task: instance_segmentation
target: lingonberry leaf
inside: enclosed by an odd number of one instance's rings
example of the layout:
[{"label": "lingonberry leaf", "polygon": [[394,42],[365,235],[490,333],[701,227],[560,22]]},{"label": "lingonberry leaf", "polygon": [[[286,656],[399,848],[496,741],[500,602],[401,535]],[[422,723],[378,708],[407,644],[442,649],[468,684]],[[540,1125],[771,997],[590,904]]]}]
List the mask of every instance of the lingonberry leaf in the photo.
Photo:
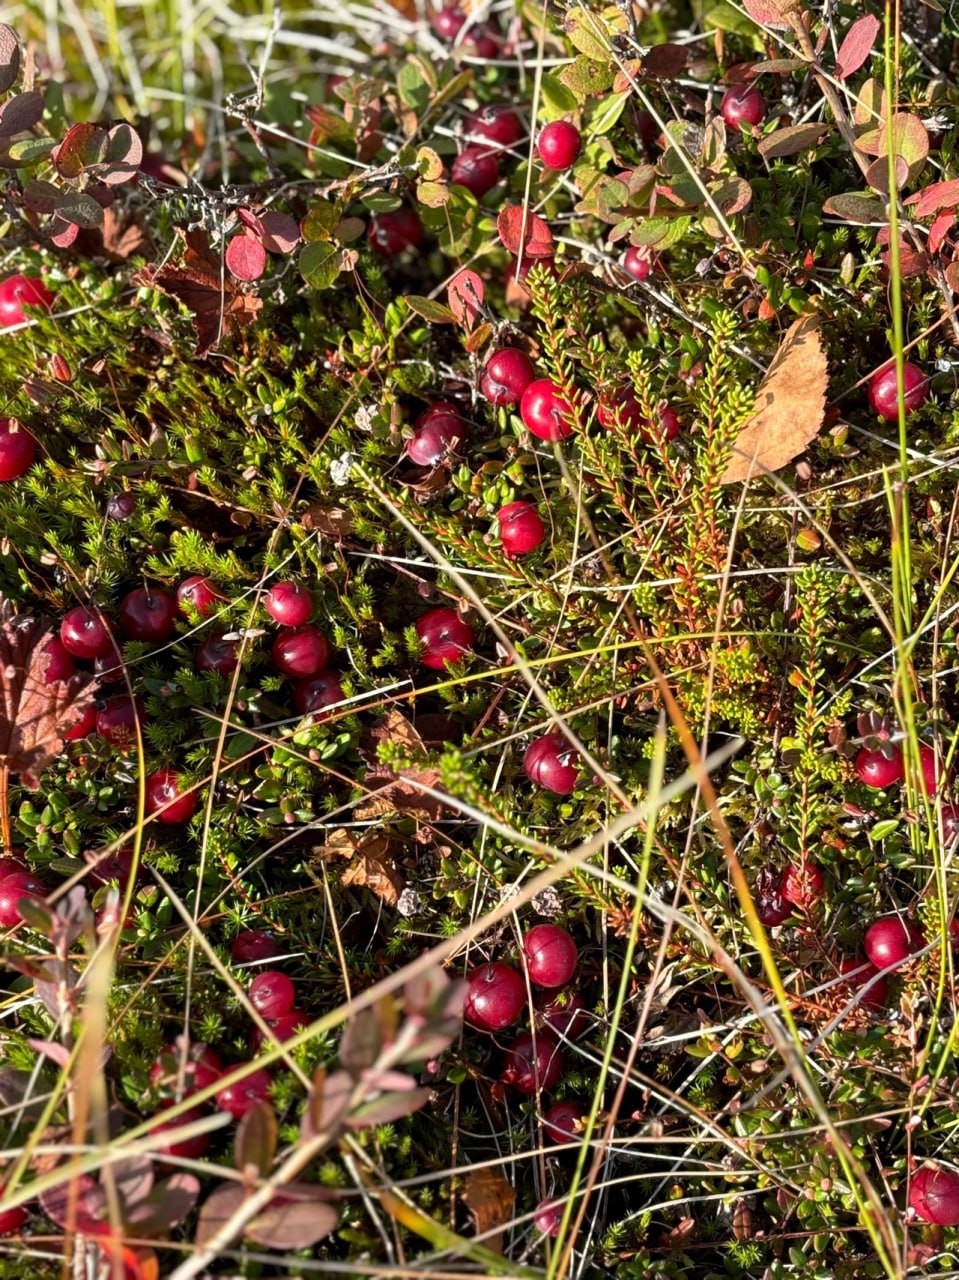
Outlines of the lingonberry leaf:
[{"label": "lingonberry leaf", "polygon": [[510,205],[503,209],[497,218],[497,227],[500,238],[507,250],[517,256],[532,257],[552,257],[555,249],[551,230],[543,218],[521,205]]},{"label": "lingonberry leaf", "polygon": [[138,1189],[135,1194],[125,1194],[121,1188],[123,1223],[130,1236],[145,1237],[164,1236],[192,1213],[200,1194],[201,1184],[194,1175],[184,1172],[178,1172],[146,1189]]},{"label": "lingonberry leaf", "polygon": [[870,195],[858,193],[845,193],[829,197],[823,206],[823,212],[857,224],[867,224],[885,221],[886,215],[884,203]]},{"label": "lingonberry leaf", "polygon": [[0,597],[0,762],[29,789],[38,788],[40,775],[63,748],[63,732],[79,720],[94,699],[98,682],[88,673],[77,672],[67,680],[47,685],[45,679],[49,655],[43,651],[52,634],[50,624],[32,615],[17,616],[9,602]]},{"label": "lingonberry leaf", "polygon": [[227,246],[225,255],[227,268],[236,279],[246,282],[255,281],[263,275],[266,264],[266,252],[262,244],[251,235],[241,233],[232,237]]},{"label": "lingonberry leaf", "polygon": [[866,14],[854,21],[843,40],[836,57],[838,78],[842,80],[846,79],[863,65],[871,54],[876,37],[881,28],[881,23],[874,15]]},{"label": "lingonberry leaf", "polygon": [[908,180],[914,180],[925,163],[929,150],[929,135],[921,120],[910,112],[896,112],[890,122],[884,121],[879,128],[872,129],[860,136],[856,144],[859,150],[870,156],[886,157],[891,151],[893,155],[902,157],[908,166]]},{"label": "lingonberry leaf", "polygon": [[109,1223],[105,1217],[107,1198],[105,1189],[92,1175],[80,1173],[40,1193],[39,1202],[45,1214],[61,1228],[74,1230],[83,1234],[96,1236],[110,1231]]},{"label": "lingonberry leaf", "polygon": [[433,1092],[430,1087],[414,1087],[398,1091],[385,1092],[374,1098],[363,1103],[347,1116],[345,1123],[348,1129],[360,1130],[382,1124],[387,1124],[412,1114],[424,1106],[429,1100]]},{"label": "lingonberry leaf", "polygon": [[19,40],[13,28],[6,24],[0,24],[0,93],[5,93],[13,86],[19,73],[21,57]]}]

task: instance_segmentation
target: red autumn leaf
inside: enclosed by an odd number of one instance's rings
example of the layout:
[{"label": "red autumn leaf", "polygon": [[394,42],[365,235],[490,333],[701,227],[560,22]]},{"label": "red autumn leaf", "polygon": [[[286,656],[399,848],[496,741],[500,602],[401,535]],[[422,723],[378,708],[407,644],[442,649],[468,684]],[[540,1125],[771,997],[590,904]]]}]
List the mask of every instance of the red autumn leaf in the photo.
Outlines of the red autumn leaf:
[{"label": "red autumn leaf", "polygon": [[238,220],[257,238],[262,238],[263,230],[263,226],[261,221],[251,210],[241,207],[236,210]]},{"label": "red autumn leaf", "polygon": [[861,67],[871,55],[876,37],[882,25],[876,17],[867,14],[856,20],[849,29],[844,38],[837,54],[837,74],[839,79],[845,79]]},{"label": "red autumn leaf", "polygon": [[511,205],[503,209],[497,220],[497,227],[500,238],[507,250],[515,255],[527,258],[552,257],[555,250],[552,234],[546,222],[538,215],[520,205]]},{"label": "red autumn leaf", "polygon": [[473,271],[465,269],[457,273],[450,282],[448,289],[448,305],[459,323],[468,329],[472,328],[480,313],[480,308],[484,299],[484,287],[482,279]]},{"label": "red autumn leaf", "polygon": [[743,6],[755,22],[767,27],[779,29],[788,29],[790,25],[789,19],[783,15],[793,7],[793,0],[743,0]]},{"label": "red autumn leaf", "polygon": [[922,218],[944,209],[953,208],[959,205],[959,179],[953,179],[931,184],[908,198],[905,202],[907,206],[913,206],[913,217]]},{"label": "red autumn leaf", "polygon": [[277,211],[270,211],[263,214],[260,220],[262,231],[262,243],[269,252],[279,254],[289,254],[301,240],[299,225],[290,215]]},{"label": "red autumn leaf", "polygon": [[261,243],[248,234],[241,233],[232,237],[227,246],[225,256],[227,268],[236,279],[246,282],[255,281],[263,275],[266,264],[266,252]]},{"label": "red autumn leaf", "polygon": [[945,210],[937,215],[930,228],[928,239],[928,248],[931,253],[937,253],[941,248],[946,236],[956,221],[956,214],[954,210]]}]

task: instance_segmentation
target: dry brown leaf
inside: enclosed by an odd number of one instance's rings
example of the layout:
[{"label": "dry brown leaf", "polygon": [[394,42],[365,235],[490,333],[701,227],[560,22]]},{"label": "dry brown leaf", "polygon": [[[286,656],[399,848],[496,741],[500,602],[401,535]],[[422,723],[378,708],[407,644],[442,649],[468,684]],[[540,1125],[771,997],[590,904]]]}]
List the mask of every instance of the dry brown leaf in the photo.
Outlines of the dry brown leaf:
[{"label": "dry brown leaf", "polygon": [[389,742],[401,748],[404,754],[414,757],[426,754],[423,740],[410,721],[394,707],[373,727],[361,746],[361,753],[369,766],[363,783],[370,792],[355,809],[355,816],[361,820],[393,813],[401,813],[429,822],[438,820],[448,807],[443,801],[423,792],[416,783],[436,789],[440,783],[439,771],[429,767],[414,767],[396,772],[378,760],[377,747],[382,742]]},{"label": "dry brown leaf", "polygon": [[396,862],[396,842],[382,835],[359,835],[343,827],[330,832],[324,845],[315,850],[324,858],[350,858],[353,864],[345,869],[340,878],[343,887],[354,886],[367,888],[389,906],[395,906],[406,884]]},{"label": "dry brown leaf", "polygon": [[777,471],[805,451],[822,426],[828,381],[827,361],[818,336],[819,319],[815,314],[809,314],[796,321],[788,330],[757,393],[755,410],[735,441],[733,454],[721,478],[723,484],[734,483],[768,471]]},{"label": "dry brown leaf", "polygon": [[334,540],[339,544],[351,532],[353,521],[351,513],[346,509],[328,506],[322,503],[312,503],[305,509],[300,517],[300,521],[306,529],[315,529],[321,534]]},{"label": "dry brown leaf", "polygon": [[[515,1201],[515,1190],[505,1177],[496,1168],[479,1168],[468,1174],[465,1181],[462,1197],[473,1218],[477,1237],[504,1225],[510,1221]],[[487,1247],[497,1252],[503,1252],[504,1233],[500,1232],[483,1241]]]},{"label": "dry brown leaf", "polygon": [[18,775],[23,785],[33,790],[39,787],[39,776],[63,748],[63,731],[77,722],[94,699],[98,682],[88,673],[76,673],[68,680],[46,685],[45,675],[49,659],[44,650],[53,633],[49,624],[31,615],[17,616],[8,600],[0,598],[0,760],[12,774]]}]

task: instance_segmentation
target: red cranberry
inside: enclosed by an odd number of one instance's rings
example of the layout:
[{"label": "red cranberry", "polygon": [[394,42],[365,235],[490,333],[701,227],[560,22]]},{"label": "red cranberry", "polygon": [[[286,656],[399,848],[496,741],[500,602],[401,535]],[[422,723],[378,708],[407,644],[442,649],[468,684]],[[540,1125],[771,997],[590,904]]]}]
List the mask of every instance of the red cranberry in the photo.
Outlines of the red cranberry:
[{"label": "red cranberry", "polygon": [[563,1073],[563,1056],[556,1038],[544,1031],[536,1035],[535,1042],[532,1034],[525,1032],[519,1034],[506,1054],[500,1080],[528,1096],[532,1096],[539,1090],[548,1090],[558,1082]]},{"label": "red cranberry", "polygon": [[183,1037],[178,1037],[160,1052],[151,1067],[149,1079],[152,1087],[163,1095],[184,1098],[202,1091],[217,1081],[222,1073],[223,1065],[219,1055],[208,1045],[203,1042],[189,1043],[185,1057],[183,1053]]},{"label": "red cranberry", "polygon": [[545,536],[545,526],[534,504],[523,501],[516,501],[501,508],[497,514],[501,542],[505,553],[509,556],[516,557],[530,553],[540,546]]},{"label": "red cranberry", "polygon": [[578,1137],[579,1125],[584,1115],[583,1109],[575,1102],[559,1102],[552,1105],[544,1114],[544,1134],[548,1141],[555,1143],[566,1143]]},{"label": "red cranberry", "polygon": [[105,505],[105,514],[110,520],[123,521],[130,519],[136,511],[137,505],[136,495],[131,491],[123,491],[113,495],[108,499]]},{"label": "red cranberry", "polygon": [[762,122],[766,113],[765,99],[759,89],[752,85],[736,85],[727,90],[722,99],[720,109],[725,123],[732,128],[736,128],[741,123],[757,126]]},{"label": "red cranberry", "polygon": [[45,887],[39,879],[28,871],[15,871],[0,879],[0,926],[6,928],[19,924],[23,919],[19,909],[19,904],[23,899],[42,900],[46,892]]},{"label": "red cranberry", "polygon": [[28,471],[36,460],[36,439],[13,417],[0,417],[0,482],[8,482],[18,479]]},{"label": "red cranberry", "polygon": [[192,606],[203,618],[215,611],[222,599],[211,580],[203,576],[195,575],[187,578],[177,587],[176,596],[181,614],[187,617],[187,606]]},{"label": "red cranberry", "polygon": [[293,582],[282,582],[273,585],[264,598],[264,604],[267,611],[276,622],[285,627],[300,627],[308,622],[313,612],[313,601],[309,592],[300,584]]},{"label": "red cranberry", "polygon": [[195,790],[183,792],[179,786],[179,774],[171,769],[161,769],[146,778],[146,809],[148,814],[156,815],[158,822],[167,825],[174,825],[188,821],[196,811],[198,804],[198,798]]},{"label": "red cranberry", "polygon": [[675,439],[680,429],[679,420],[674,410],[667,406],[660,408],[658,428],[644,415],[642,407],[634,391],[630,388],[618,388],[611,397],[599,402],[597,408],[597,419],[604,428],[614,427],[617,419],[624,428],[638,432],[647,444],[659,444]]},{"label": "red cranberry", "polygon": [[102,656],[114,656],[116,652],[115,640],[104,616],[100,611],[82,606],[77,606],[69,611],[62,620],[60,628],[60,638],[67,651],[75,658],[92,659]]},{"label": "red cranberry", "polygon": [[317,626],[309,624],[300,628],[282,630],[277,636],[271,650],[273,663],[283,674],[299,677],[312,676],[325,669],[330,659],[330,647],[326,638]]},{"label": "red cranberry", "polygon": [[422,243],[424,236],[423,226],[416,212],[408,208],[402,208],[392,211],[387,211],[374,215],[371,219],[368,230],[369,242],[376,253],[383,257],[396,257],[406,249],[419,247]]},{"label": "red cranberry", "polygon": [[651,258],[648,250],[630,246],[626,251],[623,261],[623,266],[627,273],[639,282],[645,281],[651,273]]},{"label": "red cranberry", "polygon": [[75,673],[75,664],[73,658],[57,636],[51,636],[43,649],[44,654],[48,654],[44,680],[46,685],[68,680]]},{"label": "red cranberry", "polygon": [[231,1114],[234,1118],[239,1119],[260,1102],[267,1100],[272,1083],[272,1075],[264,1068],[258,1068],[248,1074],[244,1079],[226,1086],[215,1095],[218,1108]]},{"label": "red cranberry", "polygon": [[237,643],[213,634],[196,651],[194,657],[196,669],[201,672],[216,672],[225,678],[233,674],[238,665]]},{"label": "red cranberry", "polygon": [[136,727],[138,721],[141,726],[145,723],[145,714],[139,699],[131,699],[127,692],[106,699],[97,711],[96,727],[101,736],[113,745],[128,749],[136,742]]},{"label": "red cranberry", "polygon": [[94,705],[88,704],[81,713],[79,717],[68,730],[60,730],[60,734],[65,741],[78,741],[88,736],[96,728],[97,712]]},{"label": "red cranberry", "polygon": [[[840,987],[852,993],[866,985],[878,972],[874,965],[867,961],[852,957],[847,957],[840,961],[839,972],[846,980]],[[882,976],[871,986],[859,1003],[865,1008],[876,1010],[885,1007],[888,997],[888,980]]]},{"label": "red cranberry", "polygon": [[462,661],[466,656],[473,653],[475,640],[472,627],[462,619],[454,608],[440,607],[427,612],[416,622],[416,631],[422,646],[421,662],[429,669],[443,671],[448,664]]},{"label": "red cranberry", "polygon": [[938,792],[943,775],[942,762],[938,759],[935,749],[925,742],[919,744],[919,751],[920,765],[926,793],[930,796],[934,796]]},{"label": "red cranberry", "polygon": [[523,949],[525,962],[530,981],[538,987],[555,988],[566,985],[575,974],[578,963],[578,948],[570,933],[563,927],[553,924],[539,924],[529,930],[523,938]]},{"label": "red cranberry", "polygon": [[[29,1213],[25,1206],[16,1206],[6,1210],[0,1210],[0,1236],[7,1236],[17,1234],[28,1220]],[[0,1187],[0,1194],[2,1194],[2,1187]]]},{"label": "red cranberry", "polygon": [[[888,421],[899,421],[899,404],[896,369],[894,364],[888,364],[875,373],[869,383],[868,394],[870,404],[876,414]],[[921,367],[906,361],[903,367],[903,381],[905,414],[908,416],[923,405],[928,396],[929,382]]]},{"label": "red cranberry", "polygon": [[572,409],[558,385],[549,379],[538,379],[529,384],[522,396],[520,404],[520,415],[525,425],[534,436],[543,440],[556,441],[567,438],[574,432],[570,420]]},{"label": "red cranberry", "polygon": [[951,845],[959,834],[959,807],[949,804],[943,804],[941,813],[943,840],[946,845]]},{"label": "red cranberry", "polygon": [[434,31],[442,39],[452,42],[458,34],[466,20],[466,14],[456,7],[446,6],[433,12],[430,20]]},{"label": "red cranberry", "polygon": [[500,51],[500,41],[492,29],[484,23],[476,23],[468,30],[461,43],[462,52],[477,59],[488,60],[496,58]]},{"label": "red cranberry", "polygon": [[20,274],[15,274],[0,282],[0,327],[11,327],[30,319],[23,307],[32,307],[49,311],[56,295],[46,288],[41,279]]},{"label": "red cranberry", "polygon": [[570,990],[556,994],[540,995],[537,1000],[537,1024],[545,1027],[560,1037],[575,1039],[582,1035],[589,1023],[584,998],[576,991]]},{"label": "red cranberry", "polygon": [[231,958],[235,964],[247,964],[275,958],[282,954],[283,949],[271,933],[261,930],[244,930],[238,934],[231,944]]},{"label": "red cranberry", "polygon": [[524,136],[524,127],[519,117],[511,107],[503,105],[488,105],[480,108],[466,118],[465,127],[466,136],[473,140],[480,140],[502,147],[511,147]]},{"label": "red cranberry", "polygon": [[925,938],[917,927],[897,916],[887,916],[874,921],[867,930],[864,937],[864,950],[871,963],[878,969],[885,969],[892,965],[900,966],[925,945]]},{"label": "red cranberry", "polygon": [[310,1024],[310,1020],[303,1011],[293,1008],[286,1014],[276,1019],[269,1020],[269,1034],[264,1034],[259,1027],[254,1027],[251,1033],[251,1046],[254,1052],[258,1052],[265,1043],[279,1042],[283,1043],[291,1039],[300,1031]]},{"label": "red cranberry", "polygon": [[571,167],[580,153],[582,142],[580,131],[568,121],[558,120],[546,125],[541,131],[537,144],[537,150],[540,160],[545,167],[554,170],[564,170]]},{"label": "red cranberry", "polygon": [[[212,1135],[208,1133],[202,1133],[190,1138],[186,1138],[153,1148],[153,1153],[158,1157],[168,1157],[174,1159],[199,1159],[209,1147]],[[178,1117],[162,1122],[151,1129],[151,1135],[165,1133],[179,1129],[202,1118],[205,1113],[199,1108],[192,1108],[181,1113]]]},{"label": "red cranberry", "polygon": [[451,168],[451,181],[469,190],[477,200],[481,200],[500,181],[500,165],[496,154],[481,146],[467,146],[455,159]]},{"label": "red cranberry", "polygon": [[544,1199],[538,1204],[534,1213],[534,1226],[542,1235],[553,1238],[559,1235],[565,1211],[564,1202],[548,1199]]},{"label": "red cranberry", "polygon": [[525,751],[523,765],[527,777],[535,784],[559,795],[569,795],[575,790],[580,774],[578,754],[561,732],[550,733],[531,742]]},{"label": "red cranberry", "polygon": [[417,466],[435,466],[447,458],[467,438],[467,426],[453,406],[442,404],[428,409],[418,418],[414,428],[414,433],[407,443],[407,454]]},{"label": "red cranberry", "polygon": [[135,589],[127,594],[121,602],[117,615],[121,629],[126,637],[136,641],[163,642],[173,635],[178,610],[176,600],[166,592],[154,587]]},{"label": "red cranberry", "polygon": [[635,121],[639,138],[645,150],[650,151],[657,142],[660,132],[659,127],[654,117],[649,111],[642,109],[636,113]]},{"label": "red cranberry", "polygon": [[909,1190],[909,1205],[921,1219],[939,1226],[954,1226],[959,1224],[959,1172],[941,1165],[922,1167],[913,1175]]},{"label": "red cranberry", "polygon": [[295,707],[301,715],[318,713],[341,702],[347,697],[338,677],[332,672],[326,671],[298,681],[294,689],[293,699]]},{"label": "red cranberry", "polygon": [[857,755],[854,764],[855,771],[862,782],[873,789],[887,789],[903,779],[904,773],[903,759],[901,749],[897,746],[892,748],[889,756],[880,750],[873,750],[863,747]]},{"label": "red cranberry", "polygon": [[817,864],[808,861],[798,866],[792,865],[787,866],[783,873],[781,884],[782,895],[785,900],[807,910],[822,897],[825,884],[823,873]]},{"label": "red cranberry", "polygon": [[773,867],[768,866],[761,869],[757,877],[754,893],[754,899],[758,918],[766,928],[775,927],[785,922],[792,913],[791,905],[784,898],[782,890],[782,873]]},{"label": "red cranberry", "polygon": [[518,404],[530,384],[535,378],[533,365],[525,353],[515,348],[500,348],[493,352],[486,362],[480,385],[481,393],[493,404],[499,406]]},{"label": "red cranberry", "polygon": [[251,983],[248,992],[250,1000],[256,1010],[266,1020],[274,1020],[290,1012],[295,1003],[295,986],[291,979],[280,970],[265,970],[257,975]]},{"label": "red cranberry", "polygon": [[[0,856],[0,880],[15,873],[26,872],[28,869],[26,865],[20,858],[13,856]],[[14,850],[14,853],[23,851]]]},{"label": "red cranberry", "polygon": [[492,1032],[499,1031],[514,1024],[521,1015],[526,1005],[526,987],[522,976],[517,969],[505,963],[495,962],[482,965],[470,973],[463,1017],[473,1025],[483,1030]]},{"label": "red cranberry", "polygon": [[115,882],[125,889],[133,870],[133,850],[128,847],[123,847],[106,856],[98,856],[94,851],[84,855],[89,859],[94,859],[90,863],[88,874],[92,883],[98,885],[108,885]]}]

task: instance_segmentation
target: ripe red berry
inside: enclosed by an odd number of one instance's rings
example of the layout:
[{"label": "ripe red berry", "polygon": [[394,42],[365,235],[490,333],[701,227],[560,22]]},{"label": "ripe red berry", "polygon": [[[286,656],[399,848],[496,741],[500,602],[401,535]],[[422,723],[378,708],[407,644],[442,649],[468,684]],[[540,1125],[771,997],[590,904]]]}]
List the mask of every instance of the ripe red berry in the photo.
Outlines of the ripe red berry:
[{"label": "ripe red berry", "polygon": [[23,307],[31,307],[49,310],[56,295],[46,288],[41,279],[20,274],[15,274],[0,282],[0,327],[9,327],[25,322],[29,317]]},{"label": "ripe red berry", "polygon": [[36,440],[14,417],[0,417],[0,482],[8,482],[18,479],[28,471],[36,459]]},{"label": "ripe red berry", "polygon": [[[888,364],[874,374],[870,381],[868,390],[869,402],[875,413],[887,421],[897,421],[899,416],[899,404],[896,369],[894,364]],[[929,382],[921,367],[906,361],[903,367],[903,400],[906,417],[922,406],[927,398],[929,389]]]},{"label": "ripe red berry", "polygon": [[179,786],[179,773],[169,768],[159,770],[146,778],[146,809],[148,814],[156,815],[158,822],[167,825],[174,825],[188,821],[196,811],[199,801],[195,790],[183,792]]},{"label": "ripe red berry", "polygon": [[173,635],[178,610],[176,600],[166,592],[156,587],[136,588],[128,593],[120,603],[117,616],[120,627],[126,637],[134,641],[161,642]]},{"label": "ripe red berry", "polygon": [[500,167],[498,157],[487,148],[480,146],[467,146],[455,159],[451,168],[451,181],[469,190],[477,200],[481,200],[500,180]]},{"label": "ripe red berry", "polygon": [[626,251],[623,261],[623,266],[627,273],[639,282],[645,281],[651,273],[651,260],[649,251],[631,246]]},{"label": "ripe red berry", "polygon": [[558,120],[549,123],[541,131],[537,144],[537,150],[540,160],[545,167],[554,170],[564,170],[571,167],[579,155],[582,143],[580,131],[568,121]]},{"label": "ripe red berry", "polygon": [[96,729],[105,740],[122,749],[130,749],[137,742],[136,729],[137,722],[142,727],[146,719],[143,707],[138,698],[131,699],[127,692],[105,699],[97,711]]},{"label": "ripe red berry", "polygon": [[548,1141],[555,1143],[567,1143],[577,1137],[579,1124],[584,1115],[582,1107],[573,1102],[557,1102],[544,1112],[544,1135]]},{"label": "ripe red berry", "polygon": [[[874,965],[867,961],[854,957],[847,957],[840,961],[839,972],[847,980],[839,987],[851,993],[865,986],[878,972]],[[874,1010],[885,1007],[888,997],[888,981],[886,977],[881,977],[871,986],[859,1002],[862,1007]]]},{"label": "ripe red berry", "polygon": [[754,891],[754,900],[758,917],[762,924],[768,928],[777,926],[785,922],[792,913],[791,904],[783,897],[782,886],[782,872],[767,865],[758,874]]},{"label": "ripe red berry", "polygon": [[486,23],[475,23],[463,38],[460,48],[464,54],[478,59],[489,60],[497,57],[500,51],[500,40],[494,32]]},{"label": "ripe red berry", "polygon": [[532,1033],[524,1032],[519,1034],[506,1054],[500,1079],[505,1083],[512,1086],[525,1095],[532,1096],[539,1090],[548,1090],[558,1082],[563,1072],[563,1056],[556,1038],[544,1031],[536,1035],[535,1042]]},{"label": "ripe red berry", "polygon": [[523,949],[525,964],[530,980],[534,985],[545,988],[556,988],[566,985],[576,973],[578,962],[578,948],[570,933],[563,927],[553,924],[541,924],[535,926],[526,933],[523,939]]},{"label": "ripe red berry", "polygon": [[782,874],[781,889],[782,895],[785,900],[807,910],[822,897],[825,885],[823,873],[816,863],[807,861],[804,865],[788,865]]},{"label": "ripe red berry", "polygon": [[110,520],[124,521],[132,517],[137,507],[137,499],[134,492],[126,490],[111,496],[105,504],[105,514]]},{"label": "ripe red berry", "polygon": [[568,990],[563,992],[555,993],[548,991],[539,995],[536,1002],[537,1010],[537,1025],[545,1027],[560,1037],[576,1040],[587,1028],[589,1022],[583,997],[576,990]]},{"label": "ripe red berry", "polygon": [[525,751],[523,765],[527,777],[535,784],[559,795],[569,795],[575,790],[580,774],[578,754],[561,732],[556,731],[543,736],[531,742]]},{"label": "ripe red berry", "polygon": [[517,969],[505,963],[495,962],[482,965],[472,971],[469,977],[468,989],[464,1009],[464,1016],[469,1023],[483,1030],[492,1032],[499,1031],[514,1024],[521,1015],[526,1005],[527,996],[525,982]]},{"label": "ripe red berry", "polygon": [[509,556],[516,557],[530,553],[540,546],[545,536],[545,526],[534,504],[523,501],[516,501],[501,508],[497,514],[501,542],[505,553]]},{"label": "ripe red berry", "polygon": [[264,1068],[258,1068],[247,1075],[244,1079],[226,1086],[215,1095],[218,1108],[231,1114],[234,1118],[239,1119],[258,1103],[267,1100],[272,1083],[272,1075]]},{"label": "ripe red berry", "polygon": [[222,1061],[217,1053],[208,1045],[203,1042],[189,1042],[184,1056],[182,1035],[163,1048],[151,1067],[149,1079],[152,1087],[165,1096],[181,1099],[199,1092],[213,1084],[219,1079],[223,1069]]},{"label": "ripe red berry", "polygon": [[462,619],[454,608],[440,607],[427,612],[416,622],[416,631],[422,646],[421,662],[430,669],[444,671],[449,663],[457,663],[474,652],[475,637],[472,627]]},{"label": "ripe red berry", "polygon": [[[199,1159],[209,1147],[212,1135],[208,1133],[201,1133],[193,1137],[170,1142],[153,1148],[153,1154],[158,1157],[167,1157],[175,1159]],[[175,1118],[162,1122],[151,1129],[151,1135],[175,1131],[202,1118],[204,1114],[201,1108],[190,1108]]]},{"label": "ripe red berry", "polygon": [[[88,874],[91,882],[97,885],[108,885],[115,882],[125,889],[133,870],[133,850],[129,847],[122,847],[110,855],[98,857],[90,863]],[[87,857],[96,857],[91,852]]]},{"label": "ripe red berry", "polygon": [[752,85],[736,85],[727,90],[721,101],[720,108],[725,123],[733,129],[741,123],[758,126],[766,115],[766,102],[760,90]]},{"label": "ripe red berry", "polygon": [[184,580],[177,588],[176,596],[181,614],[187,616],[187,605],[192,606],[203,618],[211,614],[222,600],[211,579],[198,575],[193,575]]},{"label": "ripe red berry", "polygon": [[926,792],[929,796],[935,796],[938,791],[943,775],[943,765],[934,748],[923,741],[919,746],[920,766]]},{"label": "ripe red berry", "polygon": [[564,1214],[564,1202],[546,1199],[539,1202],[534,1213],[534,1225],[537,1231],[548,1237],[555,1238],[559,1234]]},{"label": "ripe red berry", "polygon": [[244,930],[239,933],[231,944],[231,958],[235,964],[247,964],[275,958],[282,954],[283,949],[271,933],[263,930]]},{"label": "ripe red berry", "polygon": [[97,712],[94,705],[88,704],[69,729],[59,731],[65,741],[75,741],[83,739],[93,732],[96,727]]},{"label": "ripe red berry", "polygon": [[885,969],[892,965],[900,966],[925,945],[925,938],[917,927],[897,916],[887,916],[874,921],[865,932],[863,947],[868,958],[877,969]]},{"label": "ripe red berry", "polygon": [[412,209],[403,207],[392,211],[386,211],[376,214],[371,218],[368,230],[368,238],[371,246],[377,254],[383,257],[395,257],[407,249],[420,247],[424,237],[423,226],[417,213]]},{"label": "ripe red berry", "polygon": [[600,400],[597,406],[597,419],[604,428],[614,427],[617,419],[623,428],[639,433],[647,444],[661,444],[675,439],[680,429],[679,419],[674,410],[667,406],[661,407],[658,412],[658,425],[654,425],[644,414],[640,402],[632,388],[618,388],[604,399]]},{"label": "ripe red berry", "polygon": [[273,663],[283,674],[299,677],[312,676],[325,669],[329,661],[331,650],[326,637],[314,623],[299,628],[282,630],[275,639],[271,652]]},{"label": "ripe red berry", "polygon": [[954,1226],[959,1224],[959,1173],[952,1169],[941,1165],[923,1167],[916,1171],[911,1180],[909,1191],[909,1205],[921,1219],[939,1226]]},{"label": "ripe red berry", "polygon": [[276,622],[285,627],[300,627],[308,622],[313,612],[313,601],[309,592],[299,583],[288,581],[274,584],[264,598],[264,605],[267,611]]},{"label": "ripe red berry", "polygon": [[330,707],[343,701],[346,695],[342,685],[336,674],[328,671],[297,681],[293,695],[295,708],[302,715],[319,713]]},{"label": "ripe red berry", "polygon": [[535,378],[533,365],[525,353],[515,348],[500,348],[493,352],[486,361],[480,385],[481,392],[487,400],[498,406],[518,404],[525,391]]},{"label": "ripe red berry", "polygon": [[[18,1233],[28,1219],[29,1213],[26,1207],[21,1205],[4,1210],[0,1210],[0,1236],[6,1236]],[[0,1196],[2,1196],[3,1188],[0,1184]]]},{"label": "ripe red berry", "polygon": [[407,454],[417,466],[436,466],[454,452],[467,437],[467,426],[453,406],[443,403],[431,407],[418,417],[414,427],[414,433],[407,443]]},{"label": "ripe red berry", "polygon": [[642,146],[648,151],[655,145],[659,136],[659,127],[653,115],[648,110],[639,110],[635,117],[638,135]]},{"label": "ripe red berry", "polygon": [[890,754],[864,747],[857,754],[854,764],[855,771],[862,782],[873,789],[886,789],[901,781],[904,775],[903,757],[899,747],[886,748]]},{"label": "ripe red berry", "polygon": [[60,638],[68,653],[76,658],[89,659],[116,655],[116,644],[106,619],[100,611],[82,606],[77,606],[69,611],[61,621]]},{"label": "ripe red berry", "polygon": [[225,678],[233,674],[238,664],[237,644],[218,635],[214,635],[207,638],[195,652],[194,658],[196,669],[201,672],[216,672]]},{"label": "ripe red berry", "polygon": [[254,1027],[251,1032],[250,1041],[253,1052],[258,1052],[265,1043],[284,1042],[290,1039],[305,1027],[309,1025],[310,1020],[303,1011],[293,1008],[286,1014],[276,1019],[268,1020],[269,1030],[268,1034],[264,1034],[259,1027]]},{"label": "ripe red berry", "polygon": [[511,107],[503,105],[487,105],[471,113],[465,120],[465,134],[472,141],[484,141],[500,147],[509,147],[515,144],[524,136],[525,130],[520,118]]},{"label": "ripe red berry", "polygon": [[258,974],[251,983],[248,992],[251,1003],[265,1020],[274,1020],[288,1014],[295,1004],[295,986],[291,979],[284,973],[278,970],[267,970]]},{"label": "ripe red berry", "polygon": [[574,430],[570,420],[572,409],[559,387],[551,379],[540,379],[531,382],[523,393],[520,404],[520,415],[527,429],[538,438],[550,441],[558,441],[569,437]]},{"label": "ripe red berry", "polygon": [[[28,871],[26,864],[20,858],[13,856],[4,856],[0,855],[0,881],[11,874]],[[20,850],[14,850],[14,852],[23,852]]]},{"label": "ripe red berry", "polygon": [[6,928],[20,923],[23,919],[19,909],[19,903],[25,899],[42,900],[46,891],[41,881],[29,871],[15,871],[0,879],[0,926]]},{"label": "ripe red berry", "polygon": [[434,31],[442,39],[453,42],[466,20],[466,14],[456,7],[446,6],[433,12],[430,20]]},{"label": "ripe red berry", "polygon": [[959,807],[951,804],[943,804],[941,812],[943,840],[946,846],[951,845],[959,834]]},{"label": "ripe red berry", "polygon": [[51,636],[42,650],[47,656],[47,663],[45,671],[44,680],[47,685],[67,680],[75,673],[75,664],[73,658],[57,636]]}]

